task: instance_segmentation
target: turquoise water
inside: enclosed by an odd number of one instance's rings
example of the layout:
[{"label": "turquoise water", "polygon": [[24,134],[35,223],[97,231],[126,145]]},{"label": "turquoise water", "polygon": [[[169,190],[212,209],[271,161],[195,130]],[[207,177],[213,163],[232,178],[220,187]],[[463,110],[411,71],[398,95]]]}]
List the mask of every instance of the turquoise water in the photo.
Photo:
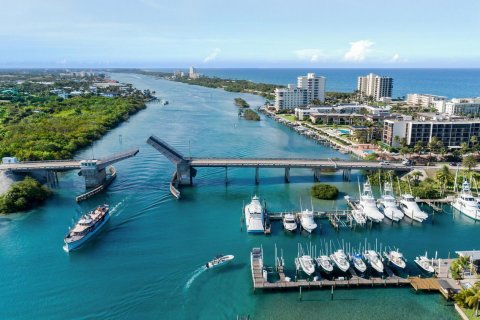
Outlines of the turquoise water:
[{"label": "turquoise water", "polygon": [[[341,230],[338,234],[323,220],[319,231],[310,236],[284,234],[279,223],[274,223],[272,236],[253,236],[240,231],[241,206],[255,193],[265,199],[271,211],[297,209],[301,198],[304,205],[310,204],[309,189],[314,179],[309,170],[292,170],[291,184],[283,184],[283,170],[273,169],[260,171],[260,184],[255,186],[253,169],[232,169],[228,170],[229,184],[224,184],[224,169],[200,169],[194,181],[196,187],[182,189],[183,200],[177,202],[169,193],[167,186],[175,167],[145,142],[150,134],[156,134],[187,155],[199,156],[306,157],[348,157],[320,145],[264,117],[259,123],[239,119],[232,98],[240,96],[254,106],[263,102],[263,98],[180,84],[136,75],[117,74],[116,79],[132,83],[138,88],[156,90],[158,95],[170,101],[169,105],[152,104],[94,144],[93,152],[97,157],[136,146],[141,150],[136,157],[116,164],[118,177],[105,193],[80,204],[75,204],[74,197],[83,190],[83,182],[75,171],[60,175],[60,188],[56,190],[56,195],[43,206],[30,212],[0,218],[0,284],[0,319],[234,319],[237,314],[250,314],[253,319],[289,319],[300,316],[345,319],[457,319],[454,310],[438,295],[415,294],[409,289],[336,290],[332,302],[329,291],[303,291],[303,301],[298,301],[298,293],[252,293],[248,253],[252,247],[263,245],[266,263],[273,264],[275,244],[284,251],[288,272],[292,272],[297,243],[318,244],[325,240],[337,243],[343,240],[357,244],[367,238],[370,243],[378,242],[400,247],[410,260],[427,250],[445,257],[457,249],[473,249],[478,243],[480,226],[465,217],[452,214],[448,211],[423,224],[382,224],[366,230]],[[112,207],[112,218],[103,233],[81,250],[67,255],[62,249],[63,236],[79,213],[107,201]],[[341,174],[322,174],[322,180],[337,186],[341,192],[338,201],[312,201],[316,209],[344,208],[343,196],[348,193],[355,195],[357,184],[342,182]],[[233,254],[237,257],[231,267],[203,272],[202,265],[218,253]],[[80,153],[78,157],[92,157],[90,148]],[[409,262],[410,273],[419,272]],[[357,171],[352,179],[361,178]]]}]

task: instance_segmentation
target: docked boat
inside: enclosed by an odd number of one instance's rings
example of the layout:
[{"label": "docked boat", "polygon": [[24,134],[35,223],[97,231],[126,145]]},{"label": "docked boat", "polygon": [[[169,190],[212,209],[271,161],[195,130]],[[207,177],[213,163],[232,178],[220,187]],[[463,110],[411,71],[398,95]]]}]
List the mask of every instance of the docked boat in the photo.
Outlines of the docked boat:
[{"label": "docked boat", "polygon": [[310,233],[317,228],[317,225],[314,220],[313,211],[306,209],[305,209],[298,214],[302,228],[309,233]]},{"label": "docked boat", "polygon": [[424,256],[415,257],[417,258],[414,261],[421,270],[425,272],[430,274],[435,272],[434,268],[433,267],[432,261],[428,259],[427,254],[426,252]]},{"label": "docked boat", "polygon": [[383,273],[384,271],[384,266],[376,251],[372,250],[366,250],[364,254],[364,256],[372,268],[379,273]]},{"label": "docked boat", "polygon": [[361,254],[357,253],[352,255],[351,255],[350,259],[355,269],[361,273],[364,273],[367,269],[367,267],[365,263]]},{"label": "docked boat", "polygon": [[451,204],[453,208],[457,209],[459,211],[463,214],[475,220],[480,220],[480,205],[477,200],[473,196],[470,188],[470,184],[464,179],[461,192]]},{"label": "docked boat", "polygon": [[406,266],[406,262],[404,257],[402,253],[397,250],[396,251],[392,250],[384,252],[384,256],[389,264],[399,269],[404,270]]},{"label": "docked boat", "polygon": [[100,206],[88,213],[82,216],[78,221],[73,228],[70,229],[68,233],[64,238],[64,242],[65,244],[63,248],[67,252],[77,249],[89,240],[99,233],[99,232],[108,221],[110,219],[109,208],[108,204],[103,204],[105,205]]},{"label": "docked boat", "polygon": [[260,199],[255,195],[252,199],[250,203],[246,205],[244,209],[245,219],[248,234],[249,233],[264,233],[265,229],[264,222],[264,209],[261,204]]},{"label": "docked boat", "polygon": [[417,203],[416,203],[415,199],[412,195],[408,194],[403,194],[399,202],[399,203],[400,208],[406,216],[415,221],[422,222],[428,218],[428,214],[421,210]]},{"label": "docked boat", "polygon": [[396,203],[393,191],[393,185],[389,182],[385,182],[382,196],[380,200],[380,204],[379,205],[385,216],[389,219],[396,222],[400,221],[404,217],[404,213],[400,210]]},{"label": "docked boat", "polygon": [[301,270],[306,274],[309,276],[313,274],[315,271],[315,265],[313,260],[311,256],[309,255],[303,255],[296,258],[295,259],[296,270]]},{"label": "docked boat", "polygon": [[288,231],[292,232],[296,230],[297,228],[297,224],[296,219],[294,214],[289,213],[285,213],[283,216],[283,225],[285,230]]},{"label": "docked boat", "polygon": [[350,264],[346,255],[342,249],[340,249],[331,254],[330,257],[340,271],[345,272],[347,272],[350,267]]},{"label": "docked boat", "polygon": [[333,265],[331,259],[326,255],[321,255],[315,259],[317,265],[320,270],[321,271],[327,274],[331,273],[333,270]]},{"label": "docked boat", "polygon": [[357,209],[353,209],[351,212],[353,218],[357,224],[362,225],[366,224],[366,220],[365,216],[361,210]]},{"label": "docked boat", "polygon": [[358,205],[358,209],[362,211],[366,218],[374,222],[380,222],[383,220],[384,216],[379,210],[376,204],[375,197],[374,199],[373,194],[369,180],[363,184],[363,190],[360,194],[360,199]]},{"label": "docked boat", "polygon": [[206,263],[205,267],[208,269],[216,268],[222,266],[223,266],[231,262],[234,258],[234,256],[232,255],[227,255],[221,256],[223,255],[216,255],[215,258],[207,263]]}]

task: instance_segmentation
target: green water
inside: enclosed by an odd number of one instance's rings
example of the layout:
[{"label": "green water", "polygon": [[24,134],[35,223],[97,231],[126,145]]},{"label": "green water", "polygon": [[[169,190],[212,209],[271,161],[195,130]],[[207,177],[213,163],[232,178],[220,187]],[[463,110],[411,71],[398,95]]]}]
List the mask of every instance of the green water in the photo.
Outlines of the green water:
[{"label": "green water", "polygon": [[[80,204],[75,203],[74,196],[83,190],[83,182],[76,172],[62,173],[56,195],[43,206],[31,212],[0,218],[0,280],[1,286],[0,319],[84,319],[88,318],[119,319],[235,319],[237,314],[250,315],[254,319],[290,319],[294,317],[336,319],[457,319],[454,310],[438,295],[415,294],[409,289],[381,289],[335,290],[333,302],[329,291],[303,291],[302,302],[298,301],[298,292],[278,293],[253,293],[250,274],[249,253],[252,247],[263,245],[267,264],[273,264],[275,244],[284,251],[287,272],[293,272],[293,258],[297,252],[297,244],[318,244],[323,241],[360,243],[366,238],[369,242],[400,247],[409,260],[427,250],[445,257],[457,249],[473,249],[478,242],[480,226],[461,216],[454,216],[448,211],[423,224],[381,224],[365,230],[341,230],[338,234],[323,220],[318,231],[311,236],[284,234],[279,223],[274,223],[271,237],[248,235],[240,229],[241,205],[256,193],[267,201],[270,211],[298,209],[301,198],[304,205],[310,205],[309,189],[314,179],[309,170],[291,170],[291,184],[283,183],[283,170],[260,170],[260,184],[255,186],[253,169],[232,169],[228,170],[229,184],[224,184],[224,169],[199,169],[194,187],[182,189],[182,199],[178,202],[169,194],[168,186],[174,167],[154,149],[145,143],[150,134],[156,134],[187,155],[197,156],[254,157],[347,157],[331,149],[326,148],[266,118],[259,122],[250,122],[238,118],[233,98],[240,96],[254,106],[264,102],[260,97],[192,86],[135,75],[118,74],[113,77],[140,88],[156,90],[158,95],[170,101],[169,105],[152,104],[97,142],[92,148],[79,153],[78,158],[105,155],[135,146],[141,149],[136,157],[116,164],[118,177],[105,193]],[[113,207],[111,220],[103,233],[80,251],[67,254],[62,249],[63,236],[81,212],[107,201]],[[342,191],[338,201],[312,201],[315,209],[346,208],[342,196],[358,192],[356,183],[343,183],[340,174],[325,174],[321,180],[335,185]],[[201,266],[217,253],[234,254],[236,258],[233,264],[223,269],[203,271]],[[414,274],[419,271],[409,262],[409,273]],[[357,180],[358,172],[353,174],[353,181]]]}]

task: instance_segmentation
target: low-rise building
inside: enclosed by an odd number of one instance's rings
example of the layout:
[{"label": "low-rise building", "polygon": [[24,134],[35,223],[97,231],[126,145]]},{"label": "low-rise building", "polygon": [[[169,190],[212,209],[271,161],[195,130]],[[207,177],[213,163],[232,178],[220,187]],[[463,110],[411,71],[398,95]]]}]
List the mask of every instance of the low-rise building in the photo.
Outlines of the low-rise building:
[{"label": "low-rise building", "polygon": [[326,113],[351,114],[355,113],[360,114],[371,115],[377,117],[388,117],[390,114],[391,107],[389,106],[382,107],[365,105],[355,104],[346,104],[348,105],[328,106],[323,106],[304,108],[295,108],[295,115],[299,120],[303,120],[309,116],[313,113]]},{"label": "low-rise building", "polygon": [[446,101],[448,97],[435,95],[427,94],[421,94],[415,93],[413,94],[409,94],[407,95],[407,99],[406,101],[409,106],[416,106],[424,108],[427,108],[433,106],[438,101]]},{"label": "low-rise building", "polygon": [[356,121],[364,119],[365,116],[360,114],[353,114],[355,113],[350,114],[328,113],[312,113],[309,117],[311,122],[315,124],[323,124],[330,125],[334,124],[341,125],[353,125]]},{"label": "low-rise building", "polygon": [[476,116],[480,116],[480,97],[475,98],[455,98],[448,101],[439,101],[435,103],[436,110],[440,113],[444,113],[450,115]]},{"label": "low-rise building", "polygon": [[434,137],[438,138],[446,148],[458,148],[464,142],[470,144],[470,140],[471,136],[480,136],[480,119],[473,119],[471,120],[459,117],[452,117],[436,114],[420,114],[418,118],[414,120],[410,119],[388,119],[384,121],[382,141],[387,144],[394,147],[398,147],[403,138],[408,146],[414,146],[419,140],[426,146],[430,141]]}]

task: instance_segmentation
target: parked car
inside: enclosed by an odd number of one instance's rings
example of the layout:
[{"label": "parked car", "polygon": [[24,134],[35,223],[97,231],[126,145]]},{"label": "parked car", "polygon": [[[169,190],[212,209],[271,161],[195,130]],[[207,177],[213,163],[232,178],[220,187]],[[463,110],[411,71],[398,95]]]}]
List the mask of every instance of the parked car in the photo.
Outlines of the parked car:
[{"label": "parked car", "polygon": [[381,160],[379,164],[383,166],[388,165],[390,165],[390,162],[386,160],[383,160],[382,162]]},{"label": "parked car", "polygon": [[454,162],[450,162],[449,164],[450,166],[454,166],[455,167],[459,165],[461,163]]},{"label": "parked car", "polygon": [[402,163],[404,166],[408,166],[412,165],[412,162],[409,160],[406,159],[402,161]]}]

